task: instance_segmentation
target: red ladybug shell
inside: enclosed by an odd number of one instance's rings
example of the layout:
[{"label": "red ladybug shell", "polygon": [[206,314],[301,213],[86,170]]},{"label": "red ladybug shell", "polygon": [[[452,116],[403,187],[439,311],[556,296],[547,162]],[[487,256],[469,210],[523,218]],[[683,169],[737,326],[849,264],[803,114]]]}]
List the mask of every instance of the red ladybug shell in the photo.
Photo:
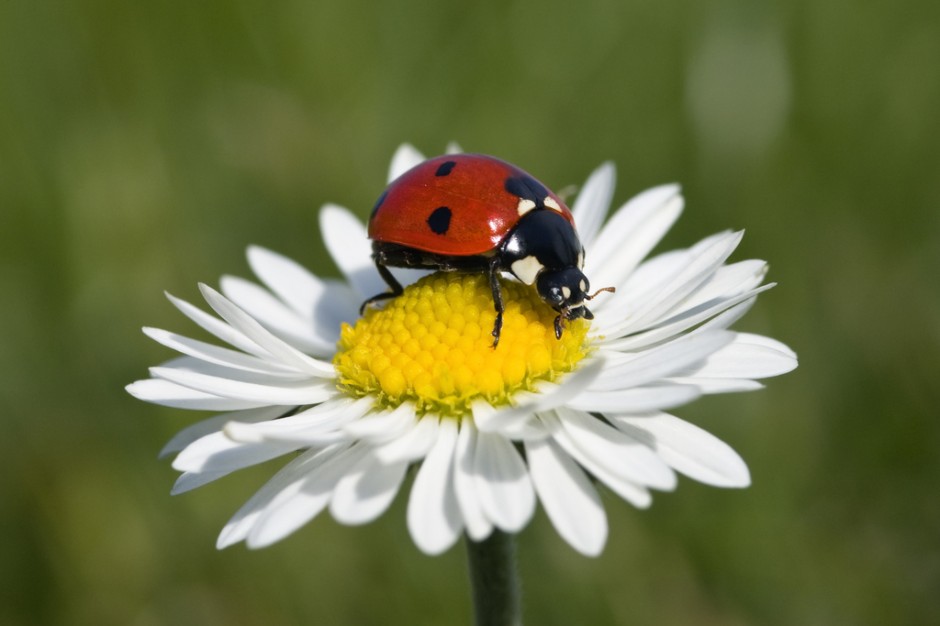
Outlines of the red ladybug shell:
[{"label": "red ladybug shell", "polygon": [[372,240],[392,243],[441,255],[460,256],[480,255],[494,250],[525,213],[535,208],[556,210],[574,226],[573,216],[561,199],[533,177],[519,168],[493,157],[476,154],[455,154],[433,158],[419,164],[392,182],[375,205],[369,222],[368,235]]}]

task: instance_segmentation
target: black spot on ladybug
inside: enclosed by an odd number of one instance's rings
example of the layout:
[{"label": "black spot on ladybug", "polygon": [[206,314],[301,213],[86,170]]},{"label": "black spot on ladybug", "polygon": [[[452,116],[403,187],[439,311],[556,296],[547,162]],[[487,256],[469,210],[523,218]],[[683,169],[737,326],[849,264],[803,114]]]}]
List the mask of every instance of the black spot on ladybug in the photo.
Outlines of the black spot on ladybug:
[{"label": "black spot on ladybug", "polygon": [[428,225],[435,234],[442,235],[446,234],[449,228],[452,214],[451,210],[447,206],[442,206],[435,209],[430,215],[427,220]]},{"label": "black spot on ladybug", "polygon": [[441,177],[449,175],[453,169],[456,165],[456,161],[446,161],[439,166],[435,173],[435,177]]},{"label": "black spot on ladybug", "polygon": [[527,176],[508,177],[503,185],[506,191],[520,198],[532,201],[536,206],[536,208],[544,208],[544,200],[548,195],[547,189],[534,179]]},{"label": "black spot on ladybug", "polygon": [[386,189],[381,195],[376,202],[372,209],[371,213],[370,220],[374,217],[385,200],[389,191]]}]

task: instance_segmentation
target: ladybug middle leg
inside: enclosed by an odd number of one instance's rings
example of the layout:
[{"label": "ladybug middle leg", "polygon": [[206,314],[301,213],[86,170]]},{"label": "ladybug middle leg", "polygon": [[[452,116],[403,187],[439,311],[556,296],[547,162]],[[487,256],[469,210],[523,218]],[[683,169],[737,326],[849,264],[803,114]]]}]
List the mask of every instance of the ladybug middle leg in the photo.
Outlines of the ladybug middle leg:
[{"label": "ladybug middle leg", "polygon": [[493,298],[496,315],[492,332],[493,340],[493,350],[497,347],[499,342],[502,324],[502,320],[504,308],[499,282],[500,269],[500,259],[495,255],[490,261],[488,265],[488,276]]}]

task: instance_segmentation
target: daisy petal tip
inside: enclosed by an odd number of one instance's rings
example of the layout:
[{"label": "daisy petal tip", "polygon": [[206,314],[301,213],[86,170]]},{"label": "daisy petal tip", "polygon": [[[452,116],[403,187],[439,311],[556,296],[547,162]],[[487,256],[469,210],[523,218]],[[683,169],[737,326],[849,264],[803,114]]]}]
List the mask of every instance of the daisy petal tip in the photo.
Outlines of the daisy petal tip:
[{"label": "daisy petal tip", "polygon": [[721,473],[712,476],[710,480],[703,480],[699,477],[693,476],[696,480],[699,480],[713,487],[731,489],[742,489],[749,488],[752,483],[750,472],[744,460],[735,454],[735,458],[728,461],[722,469]]},{"label": "daisy petal tip", "polygon": [[220,277],[219,282],[222,293],[224,293],[231,288],[234,283],[242,279],[230,274],[224,274]]},{"label": "daisy petal tip", "polygon": [[217,550],[221,551],[233,545],[239,541],[233,540],[227,537],[224,531],[217,539],[215,546]]},{"label": "daisy petal tip", "polygon": [[282,540],[298,529],[296,523],[283,523],[285,520],[272,520],[263,516],[256,526],[252,528],[244,539],[246,547],[252,550],[262,549],[270,546]]},{"label": "daisy petal tip", "polygon": [[602,554],[605,547],[608,536],[608,530],[606,522],[590,532],[585,532],[579,533],[573,532],[569,532],[563,535],[564,540],[576,551],[583,556],[591,558],[597,558]]},{"label": "daisy petal tip", "polygon": [[781,359],[782,363],[781,366],[776,375],[782,375],[791,372],[798,368],[799,364],[798,358],[795,353],[791,355],[786,355]]},{"label": "daisy petal tip", "polygon": [[259,443],[264,440],[263,436],[259,434],[258,430],[249,424],[234,421],[228,423],[223,427],[222,431],[226,437],[236,442],[243,443]]},{"label": "daisy petal tip", "polygon": [[339,220],[351,220],[360,221],[346,207],[333,203],[326,203],[321,208],[319,214],[319,220],[320,228],[322,233],[330,232],[329,223]]},{"label": "daisy petal tip", "polygon": [[610,160],[604,162],[593,171],[592,176],[598,176],[602,181],[605,187],[613,188],[616,183],[616,166],[614,162]]},{"label": "daisy petal tip", "polygon": [[452,537],[442,537],[426,535],[416,535],[412,532],[412,537],[415,544],[423,553],[429,556],[438,556],[448,551],[456,542],[459,535],[455,535]]},{"label": "daisy petal tip", "polygon": [[168,291],[164,290],[164,295],[170,303],[174,305],[178,309],[182,310],[186,307],[188,303],[184,300],[174,295]]},{"label": "daisy petal tip", "polygon": [[598,558],[603,552],[606,542],[606,535],[600,541],[596,541],[592,543],[587,543],[583,545],[577,546],[575,548],[581,555],[591,558]]},{"label": "daisy petal tip", "polygon": [[425,160],[425,156],[410,143],[403,143],[396,150],[391,161],[388,173],[388,182],[392,181],[419,163]]},{"label": "daisy petal tip", "polygon": [[273,272],[279,271],[284,263],[291,263],[291,261],[282,255],[266,247],[255,244],[250,244],[246,250],[246,256],[249,266],[257,277],[264,277],[266,268]]},{"label": "daisy petal tip", "polygon": [[230,547],[238,543],[245,541],[245,529],[237,524],[228,523],[222,530],[217,538],[215,546],[217,550],[222,550]]},{"label": "daisy petal tip", "polygon": [[246,248],[246,257],[250,260],[257,260],[268,256],[274,254],[270,249],[256,244],[249,244]]},{"label": "daisy petal tip", "polygon": [[224,299],[221,293],[206,283],[200,282],[198,284],[198,288],[203,297],[211,304],[214,300],[219,299]]},{"label": "daisy petal tip", "polygon": [[665,183],[651,189],[650,191],[656,191],[663,194],[666,202],[678,197],[679,198],[683,198],[683,191],[681,183],[677,182],[671,182],[669,183]]},{"label": "daisy petal tip", "polygon": [[652,498],[651,496],[643,500],[635,499],[629,502],[636,508],[640,510],[647,510],[651,508],[652,504]]}]

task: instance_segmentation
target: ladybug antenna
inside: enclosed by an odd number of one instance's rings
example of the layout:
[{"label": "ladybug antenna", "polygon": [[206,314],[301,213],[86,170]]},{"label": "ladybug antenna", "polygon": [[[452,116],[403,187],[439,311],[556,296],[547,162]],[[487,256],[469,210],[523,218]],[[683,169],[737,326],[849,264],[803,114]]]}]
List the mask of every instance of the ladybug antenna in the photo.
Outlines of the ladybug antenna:
[{"label": "ladybug antenna", "polygon": [[601,288],[594,293],[589,295],[584,296],[585,300],[591,300],[595,297],[602,292],[608,292],[612,293],[616,292],[616,288],[612,286]]}]

